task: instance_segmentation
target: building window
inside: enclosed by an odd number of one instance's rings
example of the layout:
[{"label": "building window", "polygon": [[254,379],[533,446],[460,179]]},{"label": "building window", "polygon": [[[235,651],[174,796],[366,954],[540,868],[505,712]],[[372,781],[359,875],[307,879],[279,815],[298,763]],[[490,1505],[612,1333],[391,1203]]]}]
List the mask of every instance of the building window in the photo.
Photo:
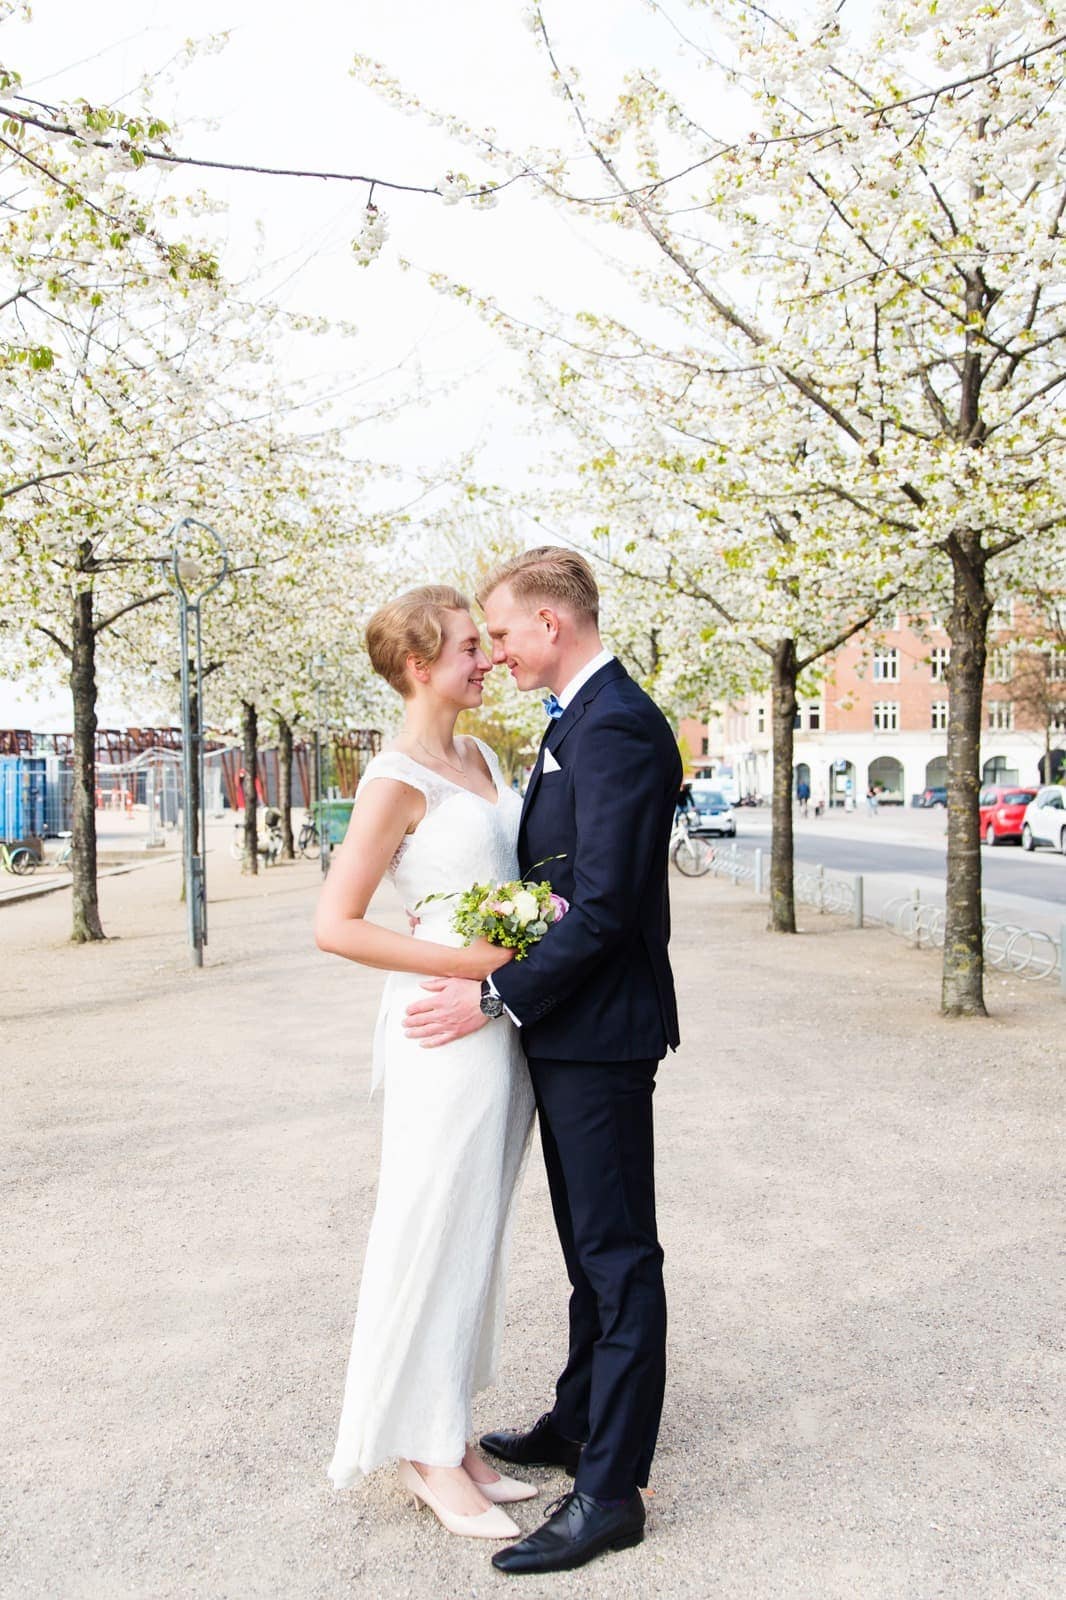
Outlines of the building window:
[{"label": "building window", "polygon": [[764,706],[758,706],[756,713],[756,730],[758,734],[764,734],[766,730],[765,726],[766,722],[766,714]]},{"label": "building window", "polygon": [[819,731],[821,726],[821,708],[817,705],[813,705],[808,708],[808,727],[811,732]]},{"label": "building window", "polygon": [[931,731],[945,731],[948,726],[949,705],[948,701],[938,701],[931,704]]},{"label": "building window", "polygon": [[993,731],[1011,731],[1014,726],[1014,705],[1012,701],[1006,700],[997,700],[990,703],[988,707],[988,728]]},{"label": "building window", "polygon": [[1050,719],[1050,726],[1052,730],[1060,732],[1066,731],[1066,706],[1056,706],[1051,710]]},{"label": "building window", "polygon": [[701,755],[705,757],[709,755],[709,736],[703,736],[701,740]]},{"label": "building window", "polygon": [[989,626],[993,628],[1007,628],[1013,626],[1014,614],[1014,604],[1012,596],[995,601],[989,618]]},{"label": "building window", "polygon": [[930,652],[931,677],[934,682],[941,682],[946,681],[948,667],[950,659],[950,646],[936,646]]},{"label": "building window", "polygon": [[873,726],[875,731],[896,732],[899,728],[899,702],[875,702],[873,708]]},{"label": "building window", "polygon": [[1046,659],[1048,680],[1052,682],[1066,682],[1066,646],[1056,646],[1047,652]]},{"label": "building window", "polygon": [[991,682],[1002,683],[1009,682],[1013,674],[1012,653],[1010,646],[994,647],[988,654],[987,675]]},{"label": "building window", "polygon": [[899,652],[895,647],[875,649],[873,655],[873,680],[879,682],[897,682],[899,678]]},{"label": "building window", "polygon": [[802,716],[801,711],[798,707],[794,715],[793,726],[794,731],[798,731],[802,729]]}]

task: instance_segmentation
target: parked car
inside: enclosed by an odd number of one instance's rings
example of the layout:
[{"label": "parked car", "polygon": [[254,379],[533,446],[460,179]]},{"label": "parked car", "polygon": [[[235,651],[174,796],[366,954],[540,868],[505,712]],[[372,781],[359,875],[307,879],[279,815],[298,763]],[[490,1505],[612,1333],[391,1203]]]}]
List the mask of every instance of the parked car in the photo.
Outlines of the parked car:
[{"label": "parked car", "polygon": [[1021,836],[1023,848],[1031,851],[1039,845],[1046,845],[1066,853],[1066,788],[1054,785],[1041,788],[1025,810]]},{"label": "parked car", "polygon": [[1006,840],[1021,840],[1026,807],[1037,797],[1037,788],[1012,785],[990,785],[980,790],[979,801],[980,831],[983,842],[990,846],[994,846]]},{"label": "parked car", "polygon": [[924,808],[947,807],[947,790],[945,786],[933,786],[924,789],[919,798],[919,806]]},{"label": "parked car", "polygon": [[699,835],[716,834],[734,838],[736,834],[736,820],[732,805],[721,791],[694,779],[691,785],[692,798],[699,815],[692,831]]}]

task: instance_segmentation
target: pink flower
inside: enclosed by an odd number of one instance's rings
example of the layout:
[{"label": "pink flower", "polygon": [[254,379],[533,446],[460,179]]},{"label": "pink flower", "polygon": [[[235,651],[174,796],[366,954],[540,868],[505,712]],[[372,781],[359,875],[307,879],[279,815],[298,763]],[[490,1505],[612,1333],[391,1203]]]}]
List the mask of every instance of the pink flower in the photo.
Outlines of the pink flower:
[{"label": "pink flower", "polygon": [[552,906],[555,914],[553,920],[557,922],[563,918],[570,908],[569,903],[566,899],[552,892],[549,897]]}]

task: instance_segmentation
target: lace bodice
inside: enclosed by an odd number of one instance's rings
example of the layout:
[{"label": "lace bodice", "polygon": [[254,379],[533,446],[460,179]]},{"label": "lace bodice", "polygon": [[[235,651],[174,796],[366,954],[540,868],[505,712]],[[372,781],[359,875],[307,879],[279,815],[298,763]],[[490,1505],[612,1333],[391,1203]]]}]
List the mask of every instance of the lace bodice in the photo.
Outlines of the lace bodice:
[{"label": "lace bodice", "polygon": [[[474,740],[488,765],[497,792],[495,804],[452,782],[400,751],[387,751],[372,758],[361,779],[362,784],[380,778],[396,779],[420,791],[426,799],[426,812],[413,833],[403,840],[387,871],[405,907],[412,908],[429,894],[462,892],[476,882],[502,882],[518,876],[517,839],[522,806],[520,797],[504,783],[496,755],[482,740]],[[453,942],[447,924],[455,903],[447,900],[423,908],[418,935],[440,942]]]}]

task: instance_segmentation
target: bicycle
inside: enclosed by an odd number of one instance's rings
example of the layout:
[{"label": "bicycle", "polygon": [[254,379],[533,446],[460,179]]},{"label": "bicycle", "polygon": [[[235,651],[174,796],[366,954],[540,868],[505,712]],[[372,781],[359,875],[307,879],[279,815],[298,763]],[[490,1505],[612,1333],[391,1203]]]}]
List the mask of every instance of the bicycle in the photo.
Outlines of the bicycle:
[{"label": "bicycle", "polygon": [[22,876],[32,874],[40,863],[39,857],[33,850],[24,845],[10,845],[4,841],[0,841],[0,865],[11,874]]},{"label": "bicycle", "polygon": [[296,845],[297,853],[308,860],[316,860],[320,857],[321,844],[316,822],[313,817],[307,817],[301,827]]},{"label": "bicycle", "polygon": [[683,876],[699,877],[708,873],[715,858],[714,849],[707,841],[693,834],[691,821],[685,816],[676,820],[669,844],[669,859]]}]

